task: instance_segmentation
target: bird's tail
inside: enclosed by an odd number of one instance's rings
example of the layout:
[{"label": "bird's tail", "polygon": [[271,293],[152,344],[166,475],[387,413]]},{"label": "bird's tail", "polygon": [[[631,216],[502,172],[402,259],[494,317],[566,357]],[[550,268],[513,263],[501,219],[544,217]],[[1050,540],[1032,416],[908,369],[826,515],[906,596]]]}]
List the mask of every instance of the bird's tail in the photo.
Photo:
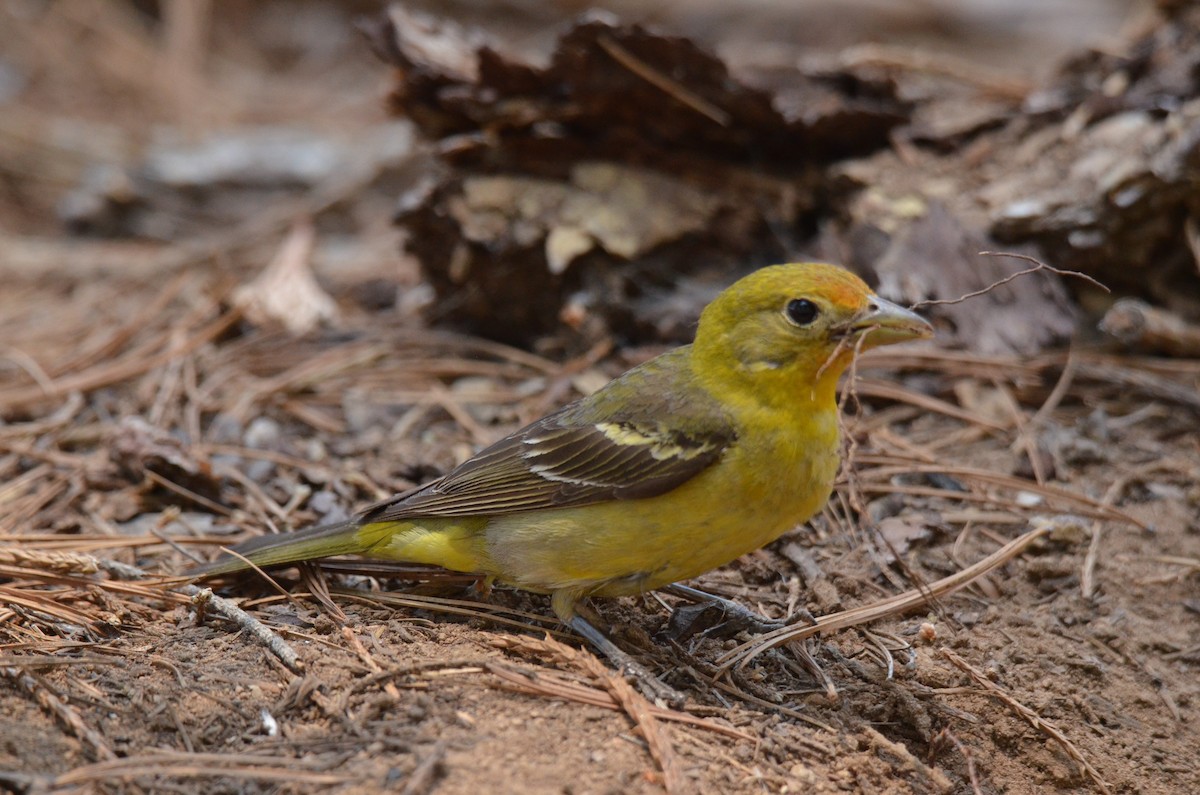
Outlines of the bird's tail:
[{"label": "bird's tail", "polygon": [[254,566],[263,567],[304,561],[336,555],[363,553],[379,542],[387,526],[378,524],[363,524],[353,520],[345,522],[315,527],[293,532],[260,536],[232,547],[231,554],[226,554],[210,563],[191,570],[188,574],[194,577],[210,576],[246,570]]}]

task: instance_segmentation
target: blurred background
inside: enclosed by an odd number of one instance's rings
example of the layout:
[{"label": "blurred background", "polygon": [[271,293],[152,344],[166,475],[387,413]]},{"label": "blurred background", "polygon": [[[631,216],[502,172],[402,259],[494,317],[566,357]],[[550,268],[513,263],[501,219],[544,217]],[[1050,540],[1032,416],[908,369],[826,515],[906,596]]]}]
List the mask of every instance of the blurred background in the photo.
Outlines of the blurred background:
[{"label": "blurred background", "polygon": [[[357,17],[380,13],[385,4],[376,2],[207,0],[128,1],[122,0],[0,1],[0,233],[6,237],[0,268],[49,266],[13,238],[96,239],[178,242],[192,239],[309,190],[367,143],[380,177],[404,154],[405,140],[382,108],[390,77],[354,28]],[[410,3],[479,25],[529,57],[548,53],[565,23],[589,9],[608,9],[627,22],[643,22],[694,38],[732,63],[771,65],[867,43],[951,54],[983,72],[1030,84],[1046,76],[1066,55],[1086,46],[1105,48],[1147,22],[1147,0],[812,0],[807,2],[680,0],[665,2],[509,2]],[[342,265],[387,273],[399,248],[385,227],[392,196],[365,191],[346,198],[355,206],[339,231],[355,233],[340,241]],[[129,176],[152,172],[154,196],[139,196]],[[220,188],[257,182],[251,206]]]}]

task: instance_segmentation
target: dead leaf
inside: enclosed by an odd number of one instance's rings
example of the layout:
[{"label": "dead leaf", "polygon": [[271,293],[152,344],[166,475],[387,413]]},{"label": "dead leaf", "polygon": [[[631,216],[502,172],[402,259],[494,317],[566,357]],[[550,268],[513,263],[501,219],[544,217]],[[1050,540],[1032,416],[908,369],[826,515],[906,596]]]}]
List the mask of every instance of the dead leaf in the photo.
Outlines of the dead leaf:
[{"label": "dead leaf", "polygon": [[233,295],[233,303],[242,309],[246,318],[256,325],[281,325],[291,334],[300,335],[311,331],[320,324],[335,321],[338,310],[332,298],[319,286],[310,267],[310,261],[315,241],[315,229],[310,219],[296,223],[273,260],[254,281],[237,289]]}]

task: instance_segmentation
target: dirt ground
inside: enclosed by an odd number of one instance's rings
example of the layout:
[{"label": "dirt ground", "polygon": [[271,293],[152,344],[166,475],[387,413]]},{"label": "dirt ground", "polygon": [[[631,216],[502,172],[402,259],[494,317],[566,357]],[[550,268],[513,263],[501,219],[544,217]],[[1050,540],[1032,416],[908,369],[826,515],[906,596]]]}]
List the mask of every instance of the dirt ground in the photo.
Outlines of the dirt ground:
[{"label": "dirt ground", "polygon": [[[324,573],[275,572],[284,593],[257,575],[214,585],[267,629],[280,655],[209,600],[159,581],[250,535],[335,520],[376,499],[438,475],[487,443],[657,352],[655,345],[545,355],[433,329],[420,316],[421,276],[396,250],[387,180],[356,183],[357,199],[308,197],[276,216],[230,213],[210,196],[172,216],[195,224],[184,243],[69,238],[47,215],[81,170],[45,171],[66,155],[44,151],[60,85],[49,79],[20,115],[28,159],[5,166],[0,314],[0,716],[0,792],[136,792],[907,793],[1200,792],[1200,530],[1200,361],[1118,356],[1093,341],[1035,357],[987,356],[917,344],[863,360],[846,409],[849,465],[826,514],[762,550],[691,583],[779,618],[801,607],[825,617],[940,582],[1031,530],[1043,532],[1019,554],[958,591],[871,622],[729,661],[753,636],[670,639],[665,632],[673,598],[654,594],[596,604],[614,639],[688,699],[681,708],[649,705],[554,622],[546,599],[501,588],[483,599],[468,578],[342,562]],[[280,249],[305,237],[295,217],[322,214],[310,263],[337,317],[298,334],[255,320],[236,296]],[[308,99],[341,85],[342,119],[371,117],[382,84],[367,61],[349,60],[337,74],[297,70],[290,104],[246,104],[274,120],[305,117]],[[78,3],[43,34],[68,31],[118,6]],[[158,113],[148,89],[132,114]],[[96,81],[131,79],[115,66]],[[271,96],[261,85],[240,97]]]},{"label": "dirt ground", "polygon": [[[537,640],[552,626],[509,611],[519,628],[492,624],[488,604],[548,617],[546,600],[499,589],[485,605],[459,582],[420,589],[432,603],[389,607],[382,592],[407,594],[411,584],[351,575],[335,579],[360,593],[331,598],[347,614],[344,623],[305,595],[286,599],[254,580],[224,590],[292,645],[305,668],[292,673],[253,638],[210,612],[201,622],[192,606],[114,589],[123,583],[51,559],[67,549],[166,572],[266,524],[307,524],[321,504],[362,505],[372,493],[420,478],[413,461],[444,467],[445,450],[468,451],[476,442],[439,407],[398,438],[389,434],[402,412],[381,390],[406,367],[411,390],[422,380],[419,337],[389,354],[364,354],[377,340],[404,337],[364,315],[331,336],[308,339],[284,362],[268,354],[280,341],[257,331],[191,353],[195,384],[183,388],[163,366],[100,389],[87,405],[4,426],[5,543],[34,557],[5,560],[3,673],[0,769],[14,790],[309,791],[318,785],[354,791],[476,791],[569,792],[659,792],[662,772],[626,711],[612,708],[605,677]],[[819,675],[795,652],[769,652],[714,682],[714,664],[743,637],[673,645],[660,638],[667,612],[654,595],[599,605],[619,640],[689,698],[685,709],[703,725],[657,721],[682,780],[697,791],[1001,792],[1100,791],[1084,764],[1114,792],[1172,793],[1195,790],[1200,647],[1195,416],[1164,403],[1097,385],[1079,385],[1032,429],[1057,462],[1047,487],[1065,491],[1016,490],[975,477],[975,468],[1005,477],[1022,468],[1021,434],[906,406],[870,409],[858,419],[861,489],[904,564],[901,570],[887,548],[831,516],[695,583],[778,616],[797,604],[822,615],[943,577],[1046,518],[1077,514],[1061,533],[936,606],[822,638],[808,646]],[[257,480],[196,476],[192,489],[215,482],[221,517],[130,471],[108,413],[166,393],[166,416],[189,413],[196,390],[211,397],[282,368],[285,381],[313,360],[327,362],[325,385],[287,398],[344,422],[326,403],[360,385],[377,412],[357,435],[313,429],[271,399],[256,408],[239,441],[162,448],[209,460],[215,472],[243,471]],[[54,318],[79,333],[80,311],[58,284],[26,285],[21,312]],[[1005,393],[991,383],[1005,363],[980,382],[942,372],[933,356],[907,379],[953,381],[976,412]],[[499,358],[455,359],[446,352],[464,341],[443,341],[440,369],[493,370]],[[889,476],[883,462],[936,460],[945,475]],[[112,302],[151,303],[160,280],[124,285]],[[993,693],[945,656],[954,653],[998,689]],[[95,316],[87,324],[99,339],[121,323]],[[510,361],[511,383],[546,382]],[[1110,504],[1130,519],[1083,519]],[[514,423],[503,416],[481,430],[496,435]],[[171,306],[147,325],[176,326]],[[583,689],[566,699],[554,689],[564,682]],[[890,679],[878,648],[894,649]],[[1085,569],[1093,582],[1091,599],[1080,593]]]}]

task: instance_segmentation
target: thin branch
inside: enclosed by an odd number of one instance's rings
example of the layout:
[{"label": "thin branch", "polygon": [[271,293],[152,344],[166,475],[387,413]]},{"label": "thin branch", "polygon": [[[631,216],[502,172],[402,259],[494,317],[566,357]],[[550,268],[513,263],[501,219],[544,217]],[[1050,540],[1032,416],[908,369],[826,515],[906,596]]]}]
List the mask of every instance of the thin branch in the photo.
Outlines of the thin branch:
[{"label": "thin branch", "polygon": [[1015,253],[985,251],[979,252],[979,256],[1003,257],[1010,257],[1027,261],[1033,263],[1033,267],[1019,271],[990,284],[986,287],[966,294],[956,299],[948,299],[926,300],[915,303],[910,308],[915,309],[920,307],[960,303],[969,299],[983,295],[1022,276],[1044,270],[1048,270],[1061,276],[1080,278],[1107,292],[1112,292],[1109,288],[1094,278],[1081,272],[1056,268],[1027,255]]},{"label": "thin branch", "polygon": [[305,665],[296,652],[286,642],[258,620],[241,609],[231,601],[215,595],[210,588],[203,588],[193,585],[188,585],[183,588],[184,592],[191,596],[198,610],[207,610],[217,614],[235,623],[260,642],[293,673],[302,673],[305,669]]}]

